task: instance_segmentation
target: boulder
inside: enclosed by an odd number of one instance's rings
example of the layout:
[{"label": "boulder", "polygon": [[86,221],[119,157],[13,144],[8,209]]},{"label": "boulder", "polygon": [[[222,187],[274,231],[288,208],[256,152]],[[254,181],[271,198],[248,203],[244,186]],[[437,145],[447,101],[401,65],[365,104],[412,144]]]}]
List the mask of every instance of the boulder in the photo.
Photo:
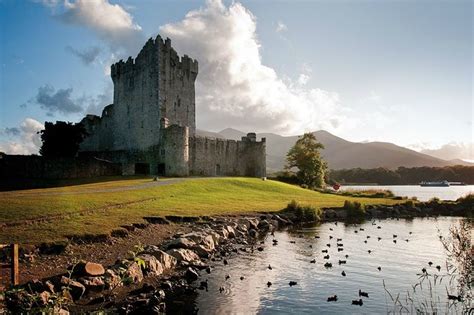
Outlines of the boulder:
[{"label": "boulder", "polygon": [[185,249],[193,247],[196,243],[191,240],[184,237],[180,237],[175,239],[174,239],[167,243],[166,246],[167,249],[183,248]]},{"label": "boulder", "polygon": [[147,274],[157,275],[161,275],[163,273],[164,269],[163,265],[161,264],[155,256],[148,254],[142,254],[136,257],[139,259],[142,259],[145,263],[145,268],[144,268]]},{"label": "boulder", "polygon": [[143,273],[141,268],[138,264],[137,262],[132,262],[128,267],[125,273],[128,278],[130,278],[133,283],[138,283],[142,281],[143,279]]},{"label": "boulder", "polygon": [[74,300],[76,300],[80,299],[85,292],[86,290],[85,286],[77,281],[75,281],[71,279],[64,276],[62,276],[60,282],[62,286],[68,290],[71,296]]},{"label": "boulder", "polygon": [[42,305],[47,305],[49,302],[51,294],[47,291],[44,291],[38,294],[39,301],[41,304]]},{"label": "boulder", "polygon": [[172,249],[168,251],[167,252],[167,253],[177,259],[178,263],[183,261],[187,262],[198,261],[200,260],[199,256],[193,251],[188,249]]},{"label": "boulder", "polygon": [[265,230],[269,230],[271,227],[271,225],[269,221],[265,219],[264,219],[259,222],[257,227],[259,228],[257,229]]},{"label": "boulder", "polygon": [[120,276],[115,273],[116,272],[110,269],[109,269],[105,272],[104,276],[104,280],[107,288],[109,289],[113,289],[122,285],[122,282]]},{"label": "boulder", "polygon": [[142,252],[142,253],[151,255],[155,257],[162,265],[165,270],[174,268],[177,264],[177,259],[163,251],[158,248],[158,247],[154,245],[150,245],[144,248],[146,249]]},{"label": "boulder", "polygon": [[188,282],[192,282],[197,280],[199,278],[199,274],[193,269],[194,268],[188,267],[185,273],[185,277]]},{"label": "boulder", "polygon": [[232,226],[228,225],[227,227],[226,225],[226,229],[228,232],[228,238],[235,238],[236,236],[236,234],[234,228]]},{"label": "boulder", "polygon": [[83,277],[77,280],[84,285],[87,289],[98,290],[102,290],[105,286],[105,284],[104,277]]},{"label": "boulder", "polygon": [[252,229],[249,230],[248,233],[251,238],[256,238],[258,234],[256,230],[252,228]]},{"label": "boulder", "polygon": [[[209,235],[203,233],[199,233],[193,232],[195,233],[191,233],[183,235],[183,238],[190,240],[197,244],[204,246],[207,250],[211,251],[215,249],[215,243],[213,237]],[[187,248],[191,248],[194,246],[189,246],[191,247],[187,247]]]}]

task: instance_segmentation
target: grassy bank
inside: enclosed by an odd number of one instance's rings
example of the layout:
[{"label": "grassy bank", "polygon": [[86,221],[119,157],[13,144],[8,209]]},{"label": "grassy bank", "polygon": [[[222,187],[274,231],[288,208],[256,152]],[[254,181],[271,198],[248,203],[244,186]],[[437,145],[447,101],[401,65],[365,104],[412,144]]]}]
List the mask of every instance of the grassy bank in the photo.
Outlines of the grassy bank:
[{"label": "grassy bank", "polygon": [[0,226],[0,242],[38,243],[65,239],[67,235],[101,234],[108,233],[124,224],[143,222],[143,216],[162,216],[169,215],[194,216],[244,213],[260,211],[277,211],[282,209],[293,199],[301,203],[317,207],[343,206],[345,200],[357,201],[363,204],[394,204],[397,200],[377,198],[359,198],[326,194],[275,181],[264,181],[253,178],[198,178],[177,180],[165,179],[155,184],[149,179],[131,179],[55,188],[0,192],[0,224],[16,222],[17,226]]}]

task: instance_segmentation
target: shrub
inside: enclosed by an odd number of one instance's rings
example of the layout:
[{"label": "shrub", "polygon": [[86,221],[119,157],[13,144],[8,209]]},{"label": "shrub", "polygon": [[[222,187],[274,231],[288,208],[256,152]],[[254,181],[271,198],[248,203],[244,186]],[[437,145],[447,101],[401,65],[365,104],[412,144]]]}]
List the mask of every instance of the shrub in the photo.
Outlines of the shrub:
[{"label": "shrub", "polygon": [[414,201],[412,200],[408,200],[405,202],[405,206],[411,208],[415,207],[414,206]]},{"label": "shrub", "polygon": [[308,206],[303,206],[294,200],[292,200],[287,206],[286,211],[292,212],[295,216],[295,220],[299,222],[314,222],[319,220],[321,212],[320,209],[314,207]]},{"label": "shrub", "polygon": [[344,209],[346,209],[349,217],[361,216],[365,215],[365,206],[364,206],[359,202],[355,201],[345,200],[344,205]]},{"label": "shrub", "polygon": [[456,201],[456,202],[465,207],[469,207],[473,208],[474,206],[474,193],[471,193],[463,197],[458,198]]},{"label": "shrub", "polygon": [[429,203],[433,203],[437,204],[441,201],[440,200],[438,197],[434,197],[432,198],[427,202]]}]

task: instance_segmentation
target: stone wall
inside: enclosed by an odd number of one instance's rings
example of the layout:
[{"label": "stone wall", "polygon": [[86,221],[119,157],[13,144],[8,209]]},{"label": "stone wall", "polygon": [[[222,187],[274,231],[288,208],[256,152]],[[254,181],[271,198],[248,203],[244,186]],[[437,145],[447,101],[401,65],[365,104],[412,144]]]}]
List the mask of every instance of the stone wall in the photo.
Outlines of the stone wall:
[{"label": "stone wall", "polygon": [[101,176],[107,176],[122,175],[121,165],[117,163],[113,163],[99,159],[86,157],[82,158],[63,158],[47,159],[41,156],[9,155],[0,155],[0,179],[63,179],[86,178]]},{"label": "stone wall", "polygon": [[190,138],[190,161],[189,163],[190,175],[199,176],[243,176],[262,177],[266,176],[266,167],[265,156],[266,144],[265,139],[258,143],[255,139],[250,139],[246,138],[241,141],[230,140],[202,137],[195,136]]}]

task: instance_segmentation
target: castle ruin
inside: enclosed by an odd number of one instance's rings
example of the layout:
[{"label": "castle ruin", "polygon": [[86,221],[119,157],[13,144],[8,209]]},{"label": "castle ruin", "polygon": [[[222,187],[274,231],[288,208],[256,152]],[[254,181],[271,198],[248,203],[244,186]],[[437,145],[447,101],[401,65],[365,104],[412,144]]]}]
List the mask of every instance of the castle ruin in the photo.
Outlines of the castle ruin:
[{"label": "castle ruin", "polygon": [[239,141],[196,136],[195,80],[198,74],[198,62],[185,55],[180,58],[168,38],[164,42],[159,35],[155,40],[150,38],[134,60],[130,56],[126,62],[122,60],[111,66],[111,75],[114,85],[113,104],[104,107],[101,116],[88,115],[81,120],[89,135],[81,145],[80,156],[91,156],[122,164],[122,175],[147,174],[174,176],[246,176],[261,177],[265,176],[266,160],[266,147],[265,138],[257,142],[255,133],[250,133]]}]

